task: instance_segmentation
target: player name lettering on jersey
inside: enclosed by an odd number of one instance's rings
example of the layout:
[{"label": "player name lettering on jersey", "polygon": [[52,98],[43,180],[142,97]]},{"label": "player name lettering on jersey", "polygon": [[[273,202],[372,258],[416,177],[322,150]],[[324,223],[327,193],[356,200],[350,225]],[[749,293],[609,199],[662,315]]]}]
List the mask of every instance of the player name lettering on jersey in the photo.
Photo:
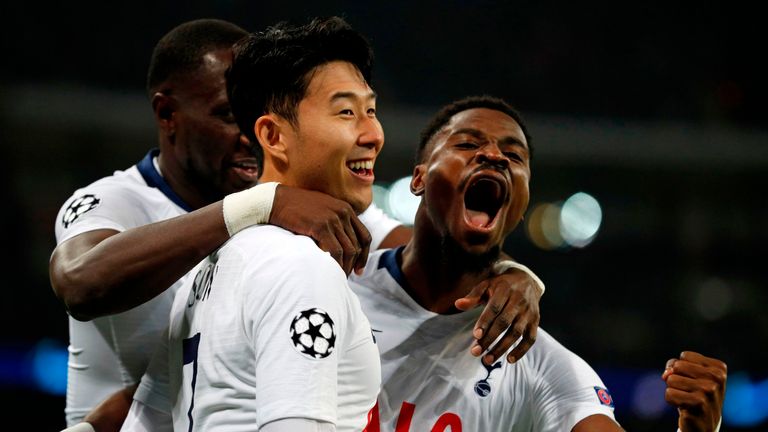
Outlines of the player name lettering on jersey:
[{"label": "player name lettering on jersey", "polygon": [[204,301],[209,297],[214,277],[218,270],[218,266],[214,263],[209,262],[202,266],[195,276],[194,282],[188,298],[187,307],[191,307],[195,305],[195,303]]},{"label": "player name lettering on jersey", "polygon": [[[462,432],[462,424],[461,419],[457,414],[450,412],[445,412],[438,417],[430,430],[432,432]],[[415,404],[403,401],[400,410],[394,432],[416,432],[411,430],[411,424],[416,408]],[[390,432],[381,430],[379,415],[378,401],[369,413],[367,426],[362,432]]]}]

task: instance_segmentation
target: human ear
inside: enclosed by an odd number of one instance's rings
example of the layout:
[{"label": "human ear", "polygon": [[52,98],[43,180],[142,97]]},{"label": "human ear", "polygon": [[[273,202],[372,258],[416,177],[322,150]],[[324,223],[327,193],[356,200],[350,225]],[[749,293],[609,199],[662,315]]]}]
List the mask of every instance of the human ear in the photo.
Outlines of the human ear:
[{"label": "human ear", "polygon": [[424,177],[426,170],[426,166],[423,164],[419,164],[414,167],[414,172],[410,184],[410,189],[413,194],[417,196],[423,195],[425,187],[424,184]]},{"label": "human ear", "polygon": [[153,109],[155,119],[158,126],[167,135],[172,137],[175,133],[175,123],[174,114],[176,109],[175,106],[175,100],[162,92],[155,92],[151,98],[151,102]]},{"label": "human ear", "polygon": [[265,153],[269,155],[271,159],[282,161],[286,165],[288,161],[287,148],[284,138],[283,127],[283,120],[271,114],[267,114],[258,118],[254,125],[254,133]]}]

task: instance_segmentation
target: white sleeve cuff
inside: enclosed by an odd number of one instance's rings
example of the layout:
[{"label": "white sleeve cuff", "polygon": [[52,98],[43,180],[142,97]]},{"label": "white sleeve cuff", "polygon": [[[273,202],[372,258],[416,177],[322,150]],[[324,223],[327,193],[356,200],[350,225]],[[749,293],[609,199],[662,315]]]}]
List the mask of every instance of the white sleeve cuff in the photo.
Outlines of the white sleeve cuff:
[{"label": "white sleeve cuff", "polygon": [[545,286],[542,280],[526,266],[517,262],[510,260],[504,260],[494,263],[493,270],[496,275],[499,275],[504,273],[508,270],[512,268],[517,269],[526,273],[534,282],[539,291],[540,296],[544,295],[545,290]]}]

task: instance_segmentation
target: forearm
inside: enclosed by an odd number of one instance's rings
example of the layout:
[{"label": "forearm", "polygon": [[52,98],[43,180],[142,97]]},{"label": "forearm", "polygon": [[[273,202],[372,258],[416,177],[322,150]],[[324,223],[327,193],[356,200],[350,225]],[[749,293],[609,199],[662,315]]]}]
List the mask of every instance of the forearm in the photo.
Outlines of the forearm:
[{"label": "forearm", "polygon": [[75,237],[59,245],[52,256],[50,267],[51,286],[74,318],[84,320],[129,310],[157,296],[190,270],[202,259],[229,238],[222,214],[222,205],[219,201],[189,214],[94,239],[95,245],[86,245]]},{"label": "forearm", "polygon": [[100,404],[84,418],[84,421],[90,423],[97,432],[115,432],[119,431],[130,409],[133,399],[133,395],[138,385],[134,385],[115,393]]}]

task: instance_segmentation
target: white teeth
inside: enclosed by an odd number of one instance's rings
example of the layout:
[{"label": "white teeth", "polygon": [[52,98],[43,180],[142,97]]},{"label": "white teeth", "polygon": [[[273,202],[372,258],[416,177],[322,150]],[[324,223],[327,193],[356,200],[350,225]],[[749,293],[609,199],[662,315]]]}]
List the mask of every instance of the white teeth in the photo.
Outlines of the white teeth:
[{"label": "white teeth", "polygon": [[348,167],[353,170],[366,169],[368,170],[373,169],[374,163],[372,160],[368,160],[364,161],[356,161],[347,163]]}]

